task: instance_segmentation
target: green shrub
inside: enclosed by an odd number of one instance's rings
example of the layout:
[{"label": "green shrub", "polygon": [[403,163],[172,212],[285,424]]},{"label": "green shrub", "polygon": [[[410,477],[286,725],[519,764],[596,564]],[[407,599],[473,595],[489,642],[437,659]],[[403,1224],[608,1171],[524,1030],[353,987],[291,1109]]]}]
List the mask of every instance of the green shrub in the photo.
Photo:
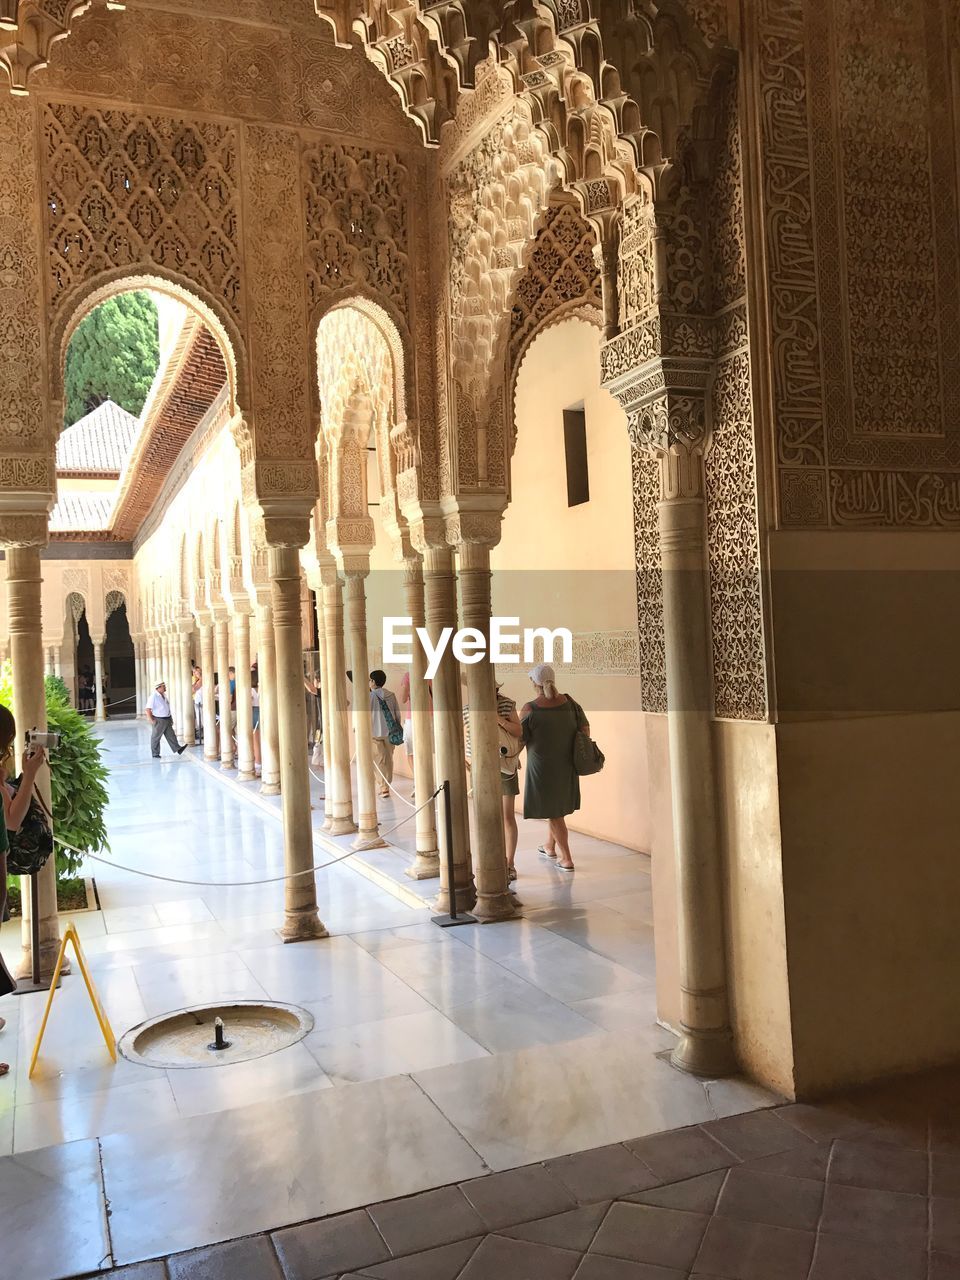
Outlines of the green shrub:
[{"label": "green shrub", "polygon": [[[104,817],[108,796],[106,785],[108,771],[101,758],[103,746],[93,732],[91,723],[70,705],[67,687],[59,677],[47,676],[45,680],[47,722],[49,730],[60,732],[61,747],[49,755],[52,809],[55,835],[82,852],[99,852],[109,848]],[[57,879],[75,878],[82,862],[81,856],[56,845]],[[0,703],[12,707],[12,684],[11,665],[8,659],[0,668]],[[17,725],[18,733],[23,733],[24,727]]]}]

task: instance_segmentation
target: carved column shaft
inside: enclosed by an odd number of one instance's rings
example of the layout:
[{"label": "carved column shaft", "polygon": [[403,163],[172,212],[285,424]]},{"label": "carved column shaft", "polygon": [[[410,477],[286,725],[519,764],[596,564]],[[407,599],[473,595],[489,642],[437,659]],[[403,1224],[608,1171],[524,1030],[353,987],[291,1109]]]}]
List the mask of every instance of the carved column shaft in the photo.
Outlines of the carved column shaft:
[{"label": "carved column shaft", "polygon": [[192,687],[191,650],[192,632],[184,630],[178,634],[179,650],[179,668],[181,687],[181,704],[183,713],[181,733],[181,741],[189,746],[196,746],[196,721]]},{"label": "carved column shaft", "polygon": [[234,748],[231,700],[229,680],[229,640],[230,624],[226,617],[216,619],[215,630],[217,677],[219,692],[219,740],[221,767],[225,769],[232,769],[234,765]]},{"label": "carved column shaft", "polygon": [[345,574],[345,607],[354,684],[353,719],[357,772],[358,811],[357,820],[359,829],[355,847],[377,847],[386,843],[379,838],[376,802],[377,791],[384,783],[374,767],[371,716],[370,710],[371,702],[368,686],[369,676],[365,590],[365,572],[349,571]]},{"label": "carved column shaft", "polygon": [[[331,773],[325,778],[326,788],[332,792],[332,818],[330,830],[335,835],[350,833],[357,829],[353,819],[352,787],[350,764],[350,743],[347,719],[346,673],[343,631],[343,608],[342,587],[338,578],[323,582],[323,592],[329,689],[323,695],[325,703],[329,701]],[[355,683],[352,698],[357,699],[358,691]]]},{"label": "carved column shaft", "polygon": [[485,637],[486,647],[479,661],[465,664],[468,700],[475,841],[474,856],[477,891],[476,916],[482,920],[506,919],[517,914],[517,906],[509,887],[504,835],[495,677],[489,658],[491,599],[490,549],[484,544],[468,542],[459,547],[460,584],[464,627],[473,628]]},{"label": "carved column shaft", "polygon": [[[477,900],[470,855],[461,694],[457,662],[448,644],[432,683],[437,776],[437,782],[449,781],[451,794],[453,854],[455,886],[449,886],[447,863],[447,834],[444,822],[439,822],[440,872],[441,886],[437,901],[438,911],[449,912],[452,892],[456,892],[457,909],[471,910]],[[457,628],[456,587],[452,549],[445,547],[427,547],[424,560],[425,612],[427,630],[433,646],[437,646],[443,627]]]},{"label": "carved column shaft", "polygon": [[256,777],[253,744],[253,722],[249,614],[245,608],[238,608],[233,617],[234,648],[236,672],[237,758],[239,780],[250,781]]},{"label": "carved column shaft", "polygon": [[200,622],[200,637],[202,688],[203,747],[204,760],[216,761],[218,757],[218,742],[216,720],[216,699],[214,675],[215,671],[215,655],[214,628],[210,622]]},{"label": "carved column shaft", "polygon": [[324,815],[323,828],[329,830],[332,825],[333,817],[331,745],[332,721],[329,694],[331,686],[330,667],[328,656],[328,639],[324,593],[322,582],[316,594],[319,631],[318,640],[318,647],[320,678],[320,711],[323,765],[323,801]]},{"label": "carved column shaft", "polygon": [[[423,647],[415,637],[413,641],[410,676],[410,695],[414,750],[413,756],[416,802],[419,808],[435,788],[434,763],[434,737],[430,695],[425,676],[427,661]],[[413,879],[433,878],[440,875],[435,804],[419,809],[416,818],[416,858],[406,873]],[[418,557],[404,562],[404,590],[406,611],[411,620],[414,631],[425,626],[424,581],[422,560]]]},{"label": "carved column shaft", "polygon": [[326,930],[318,916],[315,876],[309,870],[314,865],[314,854],[308,764],[305,749],[306,730],[301,639],[300,572],[297,548],[270,546],[269,560],[276,655],[276,673],[285,869],[288,874],[307,872],[285,882],[285,922],[281,932],[286,942],[326,936]]},{"label": "carved column shaft", "polygon": [[105,701],[103,687],[103,639],[94,641],[95,687],[96,705],[95,720],[100,721],[106,721]]},{"label": "carved column shaft", "polygon": [[[25,732],[33,728],[46,729],[46,709],[42,637],[40,548],[34,547],[8,547],[6,551],[6,572],[8,591],[8,614],[13,685],[12,710],[16,724],[15,757],[17,771],[21,768]],[[39,924],[41,977],[49,979],[55,963],[60,941],[56,891],[55,857],[50,857],[38,877],[40,919]],[[21,933],[23,950],[15,971],[18,977],[28,977],[32,968],[30,879],[21,877],[23,912]],[[49,767],[44,766],[37,776],[37,785],[48,809],[51,802]]]},{"label": "carved column shaft", "polygon": [[261,793],[267,795],[280,794],[279,737],[276,680],[276,653],[272,604],[263,602],[257,608],[258,664],[258,684],[260,697]]}]

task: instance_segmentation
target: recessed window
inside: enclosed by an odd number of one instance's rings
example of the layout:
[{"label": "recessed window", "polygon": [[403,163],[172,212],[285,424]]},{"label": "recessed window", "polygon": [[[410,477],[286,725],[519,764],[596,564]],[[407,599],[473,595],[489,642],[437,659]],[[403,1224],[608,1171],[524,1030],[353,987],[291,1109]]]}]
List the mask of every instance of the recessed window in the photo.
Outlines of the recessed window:
[{"label": "recessed window", "polygon": [[589,501],[589,485],[587,455],[585,411],[582,403],[564,410],[563,415],[568,505],[572,507]]}]

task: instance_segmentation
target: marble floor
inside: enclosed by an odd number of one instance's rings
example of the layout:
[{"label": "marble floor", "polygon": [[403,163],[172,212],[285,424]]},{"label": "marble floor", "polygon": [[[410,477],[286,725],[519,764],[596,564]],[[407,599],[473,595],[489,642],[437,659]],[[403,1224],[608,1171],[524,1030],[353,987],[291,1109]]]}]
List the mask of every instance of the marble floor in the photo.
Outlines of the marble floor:
[{"label": "marble floor", "polygon": [[[575,837],[576,876],[564,876],[535,856],[543,824],[522,822],[518,888],[525,907],[523,920],[443,931],[430,923],[428,907],[342,862],[317,871],[319,907],[332,938],[294,946],[280,943],[282,886],[230,887],[169,883],[102,866],[93,866],[103,910],[74,916],[105,1009],[118,1035],[155,1014],[206,1001],[267,997],[304,1006],[315,1023],[304,1041],[270,1057],[221,1068],[164,1071],[107,1057],[80,978],[69,977],[56,997],[36,1073],[28,1080],[27,1066],[44,1004],[40,994],[4,1000],[0,1052],[12,1071],[0,1084],[0,1238],[14,1274],[49,1280],[195,1248],[651,1133],[769,1106],[777,1100],[744,1082],[699,1082],[675,1072],[662,1058],[674,1037],[655,1023],[649,865],[646,857],[587,837]],[[111,773],[110,858],[175,880],[248,881],[282,873],[282,839],[277,813],[255,791],[185,758],[150,761],[144,727],[124,721],[104,728]],[[48,1219],[48,1195],[70,1205],[68,1228],[38,1240],[30,1224]],[[18,928],[11,922],[0,931],[0,946],[9,958],[17,953]],[[317,845],[318,863],[340,855],[328,840]]]}]

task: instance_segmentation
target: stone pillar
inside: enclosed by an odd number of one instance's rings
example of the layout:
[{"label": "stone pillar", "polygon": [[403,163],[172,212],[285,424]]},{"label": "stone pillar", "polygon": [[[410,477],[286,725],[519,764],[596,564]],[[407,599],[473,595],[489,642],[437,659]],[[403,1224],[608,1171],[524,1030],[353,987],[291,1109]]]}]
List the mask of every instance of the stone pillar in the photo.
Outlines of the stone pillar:
[{"label": "stone pillar", "polygon": [[[327,643],[328,689],[323,694],[324,702],[329,701],[330,755],[330,771],[325,777],[325,789],[331,792],[332,817],[329,831],[336,836],[358,830],[353,818],[352,787],[350,763],[350,742],[347,719],[345,652],[343,634],[343,603],[341,582],[333,569],[323,569],[323,609]],[[353,696],[355,702],[359,691],[355,683]]]},{"label": "stone pillar", "polygon": [[604,328],[604,338],[609,341],[619,333],[619,301],[618,278],[620,242],[620,219],[612,213],[590,219],[596,227],[599,220],[598,241],[593,250],[594,261],[600,273]]},{"label": "stone pillar", "polygon": [[257,607],[258,665],[258,679],[260,696],[261,794],[275,795],[280,793],[279,736],[276,678],[276,647],[275,643],[272,605],[268,602],[260,602]]},{"label": "stone pillar", "polygon": [[333,820],[332,791],[331,779],[332,775],[331,754],[331,718],[328,691],[330,687],[327,630],[325,617],[324,593],[322,583],[316,593],[319,630],[318,643],[321,689],[321,726],[323,763],[324,815],[323,828],[329,830]]},{"label": "stone pillar", "polygon": [[229,668],[229,620],[224,616],[216,619],[216,661],[218,681],[220,690],[220,722],[219,739],[221,768],[231,770],[234,766],[234,746],[232,732],[228,666]]},{"label": "stone pillar", "polygon": [[[457,909],[472,910],[476,897],[469,845],[463,726],[458,664],[448,644],[432,683],[437,782],[449,781],[451,795],[455,888]],[[447,546],[427,546],[424,559],[425,609],[426,624],[432,645],[437,645],[442,628],[449,626],[457,630],[456,585],[452,550]],[[451,887],[448,882],[445,824],[440,820],[439,833],[441,886],[437,901],[438,911],[449,913]]]},{"label": "stone pillar", "polygon": [[[276,656],[276,675],[285,866],[286,874],[307,870],[314,865],[314,854],[308,764],[305,749],[306,730],[301,637],[300,580],[298,552],[296,548],[271,546],[268,555],[271,584]],[[285,881],[285,921],[281,932],[284,940],[289,942],[327,936],[327,931],[318,916],[315,875],[305,874]]]},{"label": "stone pillar", "polygon": [[139,637],[133,640],[134,648],[135,699],[135,717],[139,719],[143,715],[144,691],[144,678],[142,656],[142,641]]},{"label": "stone pillar", "polygon": [[179,643],[179,667],[182,690],[181,698],[183,713],[181,741],[188,746],[196,746],[196,721],[192,687],[192,672],[190,662],[192,642],[192,626],[186,624],[176,638]]},{"label": "stone pillar", "polygon": [[212,622],[200,621],[200,656],[202,678],[203,754],[205,760],[212,762],[218,760],[218,739],[216,723],[216,705],[214,675],[215,664],[214,628]]},{"label": "stone pillar", "polygon": [[489,546],[485,543],[465,542],[458,548],[463,622],[465,628],[473,628],[485,637],[487,647],[478,662],[465,663],[468,696],[475,842],[474,855],[477,895],[475,913],[480,920],[489,921],[509,918],[517,914],[517,903],[509,887],[504,835],[499,758],[499,732],[494,668],[488,658],[491,608],[491,580]]},{"label": "stone pillar", "polygon": [[250,632],[248,606],[237,605],[233,618],[234,649],[236,669],[237,747],[238,779],[242,781],[253,781],[256,777],[253,744],[253,728],[251,680]]},{"label": "stone pillar", "polygon": [[104,638],[94,639],[95,684],[96,708],[95,717],[96,721],[105,721],[107,717],[103,689],[103,650]]},{"label": "stone pillar", "polygon": [[55,677],[62,678],[62,667],[61,648],[59,645],[55,645],[52,650],[52,673]]},{"label": "stone pillar", "polygon": [[[423,648],[415,639],[412,648],[410,679],[410,692],[414,747],[413,761],[416,804],[421,807],[435,789],[433,723],[430,705],[430,696],[425,677],[427,661]],[[419,809],[416,818],[416,857],[405,873],[413,879],[425,879],[440,876],[435,803]],[[425,626],[423,569],[421,559],[416,557],[404,560],[404,590],[406,610],[414,629]]]},{"label": "stone pillar", "polygon": [[353,847],[360,848],[382,847],[385,843],[379,836],[376,802],[377,789],[384,784],[374,767],[368,682],[369,664],[366,626],[365,585],[366,570],[346,569],[346,615],[350,641],[349,648],[354,676],[353,718],[357,771],[358,811],[358,835]]},{"label": "stone pillar", "polygon": [[[25,732],[33,728],[44,730],[47,724],[44,679],[44,652],[42,643],[40,547],[6,547],[6,573],[8,589],[8,612],[13,683],[11,709],[16,722],[17,736],[15,741],[16,769],[20,769]],[[55,857],[50,857],[38,877],[40,919],[39,924],[41,978],[50,979],[59,949],[60,936],[56,892]],[[23,911],[21,938],[23,949],[16,970],[16,977],[29,977],[32,971],[30,878],[21,876]],[[49,768],[43,767],[37,775],[37,785],[46,805],[50,807],[51,799]]]},{"label": "stone pillar", "polygon": [[709,581],[707,569],[702,455],[684,447],[664,459],[664,497],[659,508],[660,545],[662,566],[669,748],[677,877],[682,1036],[671,1057],[676,1067],[711,1078],[736,1071],[727,1000],[722,871],[712,729],[712,665],[709,626]]}]

